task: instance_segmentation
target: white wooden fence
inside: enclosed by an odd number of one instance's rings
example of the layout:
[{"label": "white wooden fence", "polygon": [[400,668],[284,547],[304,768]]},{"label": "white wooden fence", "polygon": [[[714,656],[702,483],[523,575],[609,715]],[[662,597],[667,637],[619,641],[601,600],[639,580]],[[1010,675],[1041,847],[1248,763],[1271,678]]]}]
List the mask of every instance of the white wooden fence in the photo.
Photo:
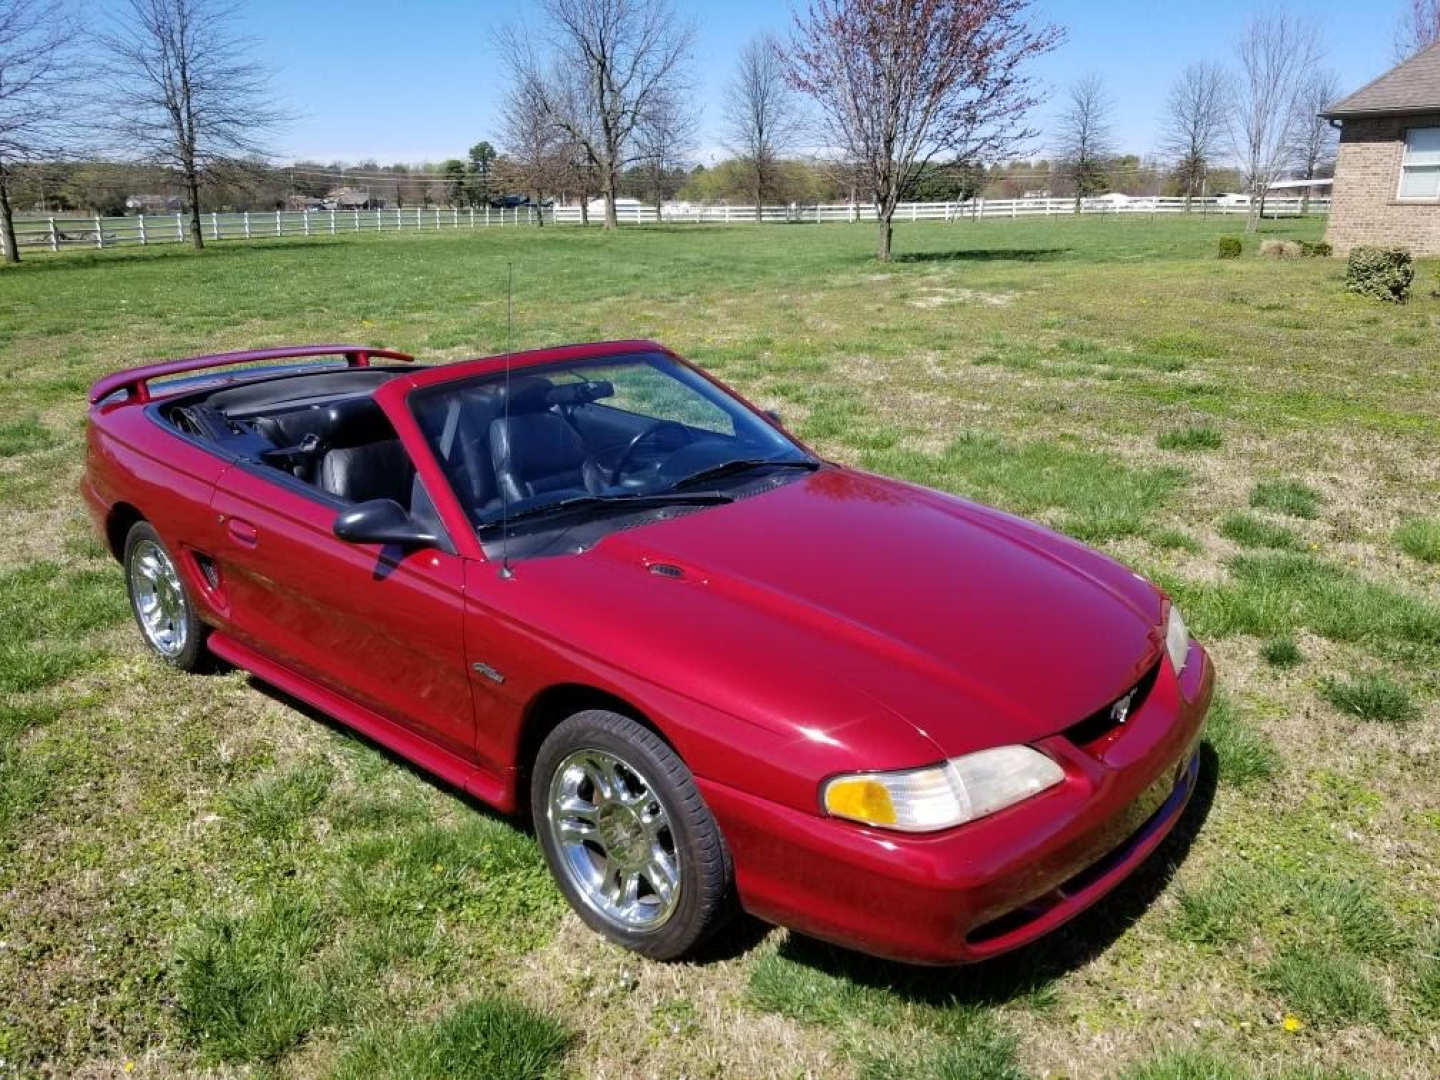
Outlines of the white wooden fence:
[{"label": "white wooden fence", "polygon": [[[937,221],[952,222],[983,219],[1073,215],[1077,211],[1074,198],[978,199],[965,201],[900,203],[894,221]],[[756,224],[755,206],[727,206],[669,203],[660,206],[629,204],[616,207],[619,224],[691,223]],[[761,207],[761,223],[803,222],[875,222],[877,215],[875,205],[843,203],[812,205],[768,205]],[[1122,201],[1104,198],[1082,199],[1079,212],[1087,215],[1186,214],[1187,200],[1182,197],[1133,197]],[[1329,198],[1268,198],[1263,206],[1266,217],[1298,216],[1303,213],[1328,213]],[[1192,215],[1249,214],[1248,201],[1211,198],[1188,200],[1188,210]],[[579,206],[560,206],[553,209],[553,220],[559,224],[580,224],[581,216]],[[604,216],[592,210],[588,216],[590,225],[602,224]]]},{"label": "white wooden fence", "polygon": [[[454,208],[420,207],[373,210],[316,210],[201,214],[206,241],[255,240],[285,236],[306,237],[373,232],[522,227],[537,224],[543,213],[543,224],[580,225],[581,213],[579,206],[511,208]],[[127,217],[57,217],[16,219],[16,238],[21,248],[58,251],[70,248],[94,248],[186,242],[190,218],[184,213]],[[1074,199],[976,199],[962,202],[901,203],[894,218],[898,222],[938,221],[954,223],[987,219],[1074,215]],[[626,204],[616,208],[621,225],[668,223],[752,224],[757,221],[754,207],[668,203],[659,208]],[[1187,206],[1184,198],[1150,197],[1119,201],[1100,198],[1083,200],[1079,212],[1088,215],[1246,214],[1250,208],[1244,202],[1194,199]],[[759,219],[763,222],[873,222],[877,217],[873,204],[763,205]],[[1266,217],[1328,212],[1329,199],[1268,199],[1264,206]],[[589,224],[601,225],[604,214],[590,213]]]}]

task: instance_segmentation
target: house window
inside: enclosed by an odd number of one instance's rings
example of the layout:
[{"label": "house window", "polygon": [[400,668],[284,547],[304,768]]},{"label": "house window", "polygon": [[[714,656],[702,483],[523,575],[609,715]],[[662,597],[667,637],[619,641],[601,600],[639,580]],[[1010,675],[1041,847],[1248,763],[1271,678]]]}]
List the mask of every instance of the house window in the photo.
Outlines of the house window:
[{"label": "house window", "polygon": [[1410,128],[1406,133],[1406,145],[1402,168],[1399,195],[1400,199],[1440,199],[1440,127]]}]

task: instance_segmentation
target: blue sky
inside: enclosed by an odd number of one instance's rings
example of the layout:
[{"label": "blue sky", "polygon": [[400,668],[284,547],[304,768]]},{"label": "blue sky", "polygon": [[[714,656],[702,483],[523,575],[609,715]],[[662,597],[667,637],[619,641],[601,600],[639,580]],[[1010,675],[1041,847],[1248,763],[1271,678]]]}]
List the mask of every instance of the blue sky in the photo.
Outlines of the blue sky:
[{"label": "blue sky", "polygon": [[[352,0],[342,5],[250,0],[241,8],[245,31],[256,39],[258,57],[271,68],[276,95],[297,118],[270,142],[280,159],[418,161],[463,155],[467,147],[483,137],[499,143],[498,111],[506,78],[493,45],[496,28],[527,9],[526,3],[477,3],[460,0]],[[1066,43],[1034,64],[1034,72],[1054,91],[1088,72],[1099,72],[1116,104],[1115,131],[1120,148],[1144,154],[1155,149],[1158,116],[1168,86],[1179,69],[1194,59],[1232,59],[1234,43],[1255,6],[1253,0],[1193,0],[1185,4],[1163,4],[1150,0],[1048,0],[1036,9],[1068,30]],[[714,5],[680,0],[677,7],[699,24],[693,73],[701,114],[700,161],[721,155],[720,96],[739,48],[753,33],[789,30],[791,6],[784,0],[738,0]],[[1391,64],[1395,27],[1405,0],[1313,0],[1293,8],[1321,24],[1328,61],[1348,93]],[[1054,100],[1036,111],[1033,121],[1040,127],[1055,110]]]}]

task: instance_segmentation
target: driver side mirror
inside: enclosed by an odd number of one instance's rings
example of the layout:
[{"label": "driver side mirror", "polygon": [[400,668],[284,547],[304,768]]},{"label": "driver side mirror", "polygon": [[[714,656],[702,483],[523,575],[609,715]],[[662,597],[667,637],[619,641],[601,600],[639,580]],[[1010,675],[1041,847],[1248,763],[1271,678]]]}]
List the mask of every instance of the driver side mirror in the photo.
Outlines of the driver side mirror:
[{"label": "driver side mirror", "polygon": [[765,409],[764,414],[777,425],[783,427],[783,421],[781,415],[778,410],[772,409]]},{"label": "driver side mirror", "polygon": [[333,524],[334,535],[342,540],[353,543],[373,543],[399,546],[409,548],[437,546],[440,540],[435,534],[415,520],[400,504],[390,499],[376,499],[360,503],[340,514]]}]

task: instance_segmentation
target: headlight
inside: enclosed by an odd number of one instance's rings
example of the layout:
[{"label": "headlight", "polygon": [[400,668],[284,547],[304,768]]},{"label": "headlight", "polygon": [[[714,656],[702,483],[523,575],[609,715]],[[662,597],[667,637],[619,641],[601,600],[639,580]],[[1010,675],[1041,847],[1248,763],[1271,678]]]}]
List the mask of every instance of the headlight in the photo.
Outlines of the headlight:
[{"label": "headlight", "polygon": [[1169,608],[1166,636],[1166,650],[1174,671],[1178,675],[1184,669],[1188,655],[1190,639],[1188,631],[1177,607],[1172,603]]},{"label": "headlight", "polygon": [[832,778],[822,787],[821,802],[828,814],[887,828],[917,832],[943,829],[983,817],[1027,798],[1060,782],[1065,776],[1060,766],[1045,754],[1025,745],[1008,745],[973,753],[930,767],[907,771],[853,774]]}]

